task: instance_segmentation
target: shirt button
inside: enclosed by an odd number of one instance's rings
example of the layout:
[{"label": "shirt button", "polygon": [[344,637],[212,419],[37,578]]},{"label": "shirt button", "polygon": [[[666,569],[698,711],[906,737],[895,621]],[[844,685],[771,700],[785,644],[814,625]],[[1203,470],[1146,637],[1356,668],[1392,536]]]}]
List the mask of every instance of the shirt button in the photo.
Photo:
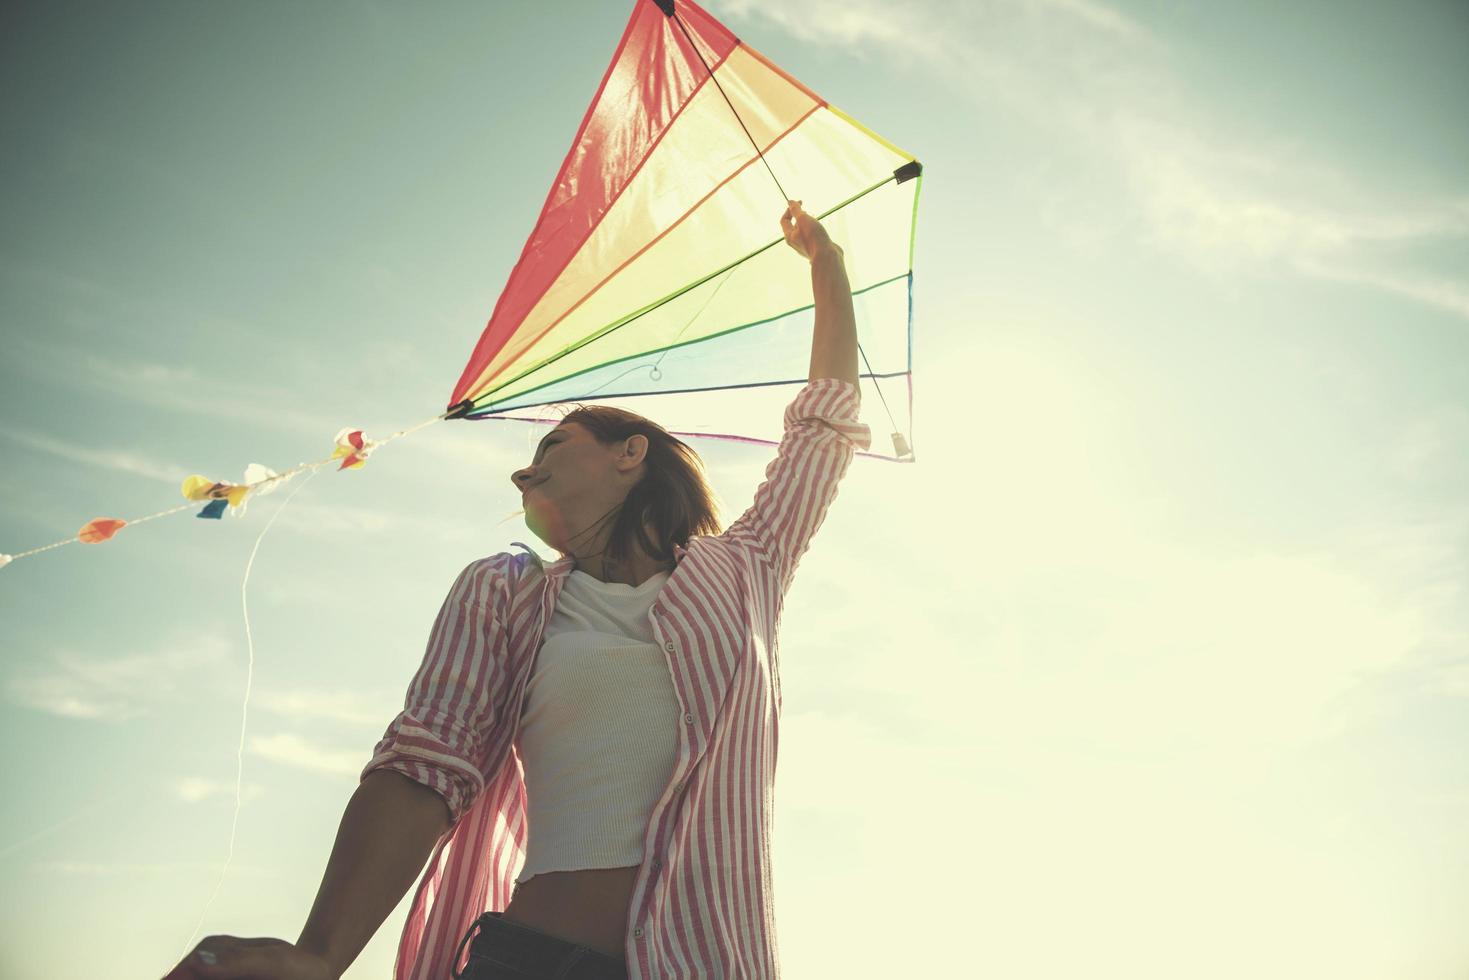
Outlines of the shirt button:
[{"label": "shirt button", "polygon": [[655,858],[651,861],[651,865],[654,870],[658,870],[662,865],[661,859]]},{"label": "shirt button", "polygon": [[641,938],[644,930],[640,927],[635,927],[633,933],[635,938]]},{"label": "shirt button", "polygon": [[665,650],[670,653],[675,652],[675,645],[672,641],[668,641],[670,642],[665,643]]},{"label": "shirt button", "polygon": [[684,719],[687,724],[694,724],[694,716],[690,713],[685,713]]}]

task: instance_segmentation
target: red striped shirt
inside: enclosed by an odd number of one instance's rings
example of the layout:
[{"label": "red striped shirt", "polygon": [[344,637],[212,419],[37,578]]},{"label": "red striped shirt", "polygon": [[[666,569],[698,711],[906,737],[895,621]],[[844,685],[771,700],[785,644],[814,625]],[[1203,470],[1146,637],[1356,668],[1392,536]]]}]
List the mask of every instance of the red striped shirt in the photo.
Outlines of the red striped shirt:
[{"label": "red striped shirt", "polygon": [[[810,381],[785,410],[783,440],[749,509],[720,535],[696,537],[675,552],[676,567],[653,604],[654,637],[665,649],[681,714],[676,760],[669,783],[653,807],[643,840],[644,856],[628,910],[625,957],[631,980],[671,977],[777,979],[779,972],[769,858],[780,705],[777,632],[783,600],[799,560],[827,512],[856,449],[870,446],[870,430],[858,421],[859,391],[848,382],[827,378]],[[443,980],[450,975],[457,943],[481,912],[505,910],[528,843],[523,772],[513,751],[524,690],[563,582],[574,566],[570,557],[546,565],[526,548],[526,554],[502,553],[473,562],[459,575],[436,618],[422,663],[409,686],[404,709],[389,726],[362,775],[386,767],[440,792],[449,806],[454,827],[438,842],[414,897],[398,950],[395,980]]]}]

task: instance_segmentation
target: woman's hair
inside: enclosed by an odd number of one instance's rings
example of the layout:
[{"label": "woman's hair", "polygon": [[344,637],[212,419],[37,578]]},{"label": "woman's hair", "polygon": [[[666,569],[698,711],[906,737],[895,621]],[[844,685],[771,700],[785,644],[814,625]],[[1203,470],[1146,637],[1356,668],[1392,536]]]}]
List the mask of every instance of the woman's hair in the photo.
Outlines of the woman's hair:
[{"label": "woman's hair", "polygon": [[574,422],[586,428],[604,447],[638,434],[648,438],[644,477],[631,488],[613,520],[604,555],[609,563],[625,560],[635,540],[649,557],[661,561],[672,560],[674,543],[685,548],[693,535],[722,533],[718,500],[707,479],[701,458],[692,448],[643,416],[608,406],[579,406],[561,419],[563,423]]}]

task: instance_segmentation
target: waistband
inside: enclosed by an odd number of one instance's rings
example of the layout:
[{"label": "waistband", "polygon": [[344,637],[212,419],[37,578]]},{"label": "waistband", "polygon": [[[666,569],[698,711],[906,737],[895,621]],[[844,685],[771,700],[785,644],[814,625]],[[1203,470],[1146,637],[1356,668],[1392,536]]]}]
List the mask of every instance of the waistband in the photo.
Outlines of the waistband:
[{"label": "waistband", "polygon": [[548,980],[627,980],[628,973],[624,962],[600,952],[544,933],[524,925],[504,919],[503,913],[486,912],[474,922],[460,943],[453,961],[457,965],[466,945],[469,945],[469,959],[463,971],[454,972],[454,980],[478,980],[479,976],[492,976],[495,968],[508,968]]}]

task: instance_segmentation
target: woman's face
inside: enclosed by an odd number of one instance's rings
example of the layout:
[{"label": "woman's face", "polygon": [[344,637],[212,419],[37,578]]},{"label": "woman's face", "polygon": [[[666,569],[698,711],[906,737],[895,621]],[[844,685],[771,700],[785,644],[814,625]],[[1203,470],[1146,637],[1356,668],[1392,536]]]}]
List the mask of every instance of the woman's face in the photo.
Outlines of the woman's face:
[{"label": "woman's face", "polygon": [[[639,435],[605,447],[583,426],[574,422],[560,424],[542,439],[530,465],[511,474],[511,481],[521,493],[528,528],[545,543],[565,553],[573,535],[580,535],[620,503],[641,474],[641,465],[646,452],[647,438]],[[591,537],[577,539],[577,545],[585,546]]]}]

